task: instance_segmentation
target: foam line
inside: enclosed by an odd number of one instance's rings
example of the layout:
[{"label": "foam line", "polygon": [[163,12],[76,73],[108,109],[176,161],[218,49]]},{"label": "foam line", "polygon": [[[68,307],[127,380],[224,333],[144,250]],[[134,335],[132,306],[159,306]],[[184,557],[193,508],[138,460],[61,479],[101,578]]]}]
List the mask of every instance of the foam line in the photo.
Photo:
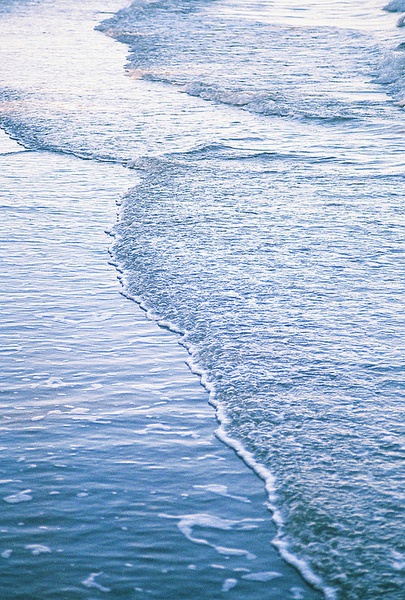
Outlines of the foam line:
[{"label": "foam line", "polygon": [[[119,269],[118,278],[122,286],[122,296],[136,303],[145,314],[148,319],[156,322],[158,326],[180,336],[179,344],[185,348],[189,355],[186,363],[192,373],[199,377],[201,385],[209,392],[209,403],[215,410],[215,415],[219,425],[215,433],[216,437],[223,443],[235,452],[240,459],[264,482],[267,495],[269,500],[268,508],[272,515],[272,519],[277,529],[277,534],[272,543],[276,547],[283,559],[300,573],[305,581],[324,594],[326,600],[337,600],[337,591],[333,588],[325,585],[321,577],[315,574],[308,563],[304,560],[294,555],[289,549],[289,545],[284,539],[284,528],[285,522],[278,504],[276,479],[269,469],[257,461],[252,453],[246,449],[240,441],[231,437],[225,430],[230,421],[226,414],[224,406],[219,402],[216,396],[215,384],[210,380],[208,373],[203,370],[194,359],[195,349],[187,340],[188,331],[180,329],[173,323],[162,318],[150,309],[140,296],[134,296],[128,292],[128,279],[124,270]],[[116,241],[120,236],[114,231],[110,234]],[[114,241],[110,248],[110,253],[112,257]]]}]

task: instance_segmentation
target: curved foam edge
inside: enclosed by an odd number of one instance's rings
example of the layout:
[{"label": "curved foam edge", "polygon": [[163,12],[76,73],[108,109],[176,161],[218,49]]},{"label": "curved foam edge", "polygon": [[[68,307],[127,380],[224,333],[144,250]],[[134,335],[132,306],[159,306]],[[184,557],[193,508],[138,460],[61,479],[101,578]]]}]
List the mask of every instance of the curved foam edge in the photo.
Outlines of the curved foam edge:
[{"label": "curved foam edge", "polygon": [[251,470],[253,470],[258,477],[264,481],[266,490],[269,500],[268,508],[272,514],[272,519],[276,526],[278,532],[276,537],[272,542],[286,562],[298,570],[305,580],[316,589],[324,593],[326,600],[337,600],[337,593],[335,589],[324,585],[322,579],[314,573],[306,561],[297,557],[289,551],[287,542],[282,539],[283,534],[284,520],[277,504],[276,479],[269,469],[257,461],[251,452],[247,450],[240,441],[230,437],[226,431],[226,424],[230,422],[226,414],[224,408],[215,397],[215,386],[207,380],[206,374],[193,362],[192,355],[192,348],[182,343],[189,352],[191,357],[188,362],[189,367],[192,372],[200,377],[201,383],[209,392],[209,402],[215,409],[216,417],[220,425],[216,432],[216,437],[235,452]]},{"label": "curved foam edge", "polygon": [[132,160],[128,157],[116,157],[112,155],[100,155],[90,152],[81,151],[58,146],[53,144],[50,144],[26,137],[15,130],[13,119],[2,119],[0,123],[0,131],[4,133],[11,141],[17,144],[22,148],[18,151],[26,151],[49,152],[53,154],[61,155],[72,156],[81,160],[93,160],[102,163],[111,163],[125,166]]},{"label": "curved foam edge", "polygon": [[[163,319],[149,308],[140,296],[131,295],[128,291],[128,281],[125,271],[121,269],[118,263],[113,260],[111,263],[119,273],[118,278],[122,287],[121,294],[126,298],[136,303],[145,314],[148,319],[156,322],[158,326],[180,336],[179,344],[185,348],[190,357],[186,362],[191,372],[199,377],[201,385],[206,389],[209,395],[208,402],[214,409],[219,426],[215,433],[217,438],[236,453],[236,454],[264,483],[269,502],[267,506],[272,515],[272,519],[277,529],[277,534],[272,542],[284,560],[298,571],[306,582],[314,588],[324,594],[326,600],[338,600],[337,589],[325,585],[321,577],[315,574],[307,562],[290,552],[288,542],[283,539],[283,529],[285,523],[278,505],[276,489],[276,479],[269,469],[257,461],[251,452],[246,449],[240,441],[231,437],[226,431],[226,427],[231,421],[226,414],[224,406],[217,400],[215,386],[206,373],[194,359],[195,349],[186,339],[188,332],[181,329],[171,322]],[[116,240],[120,238],[119,234],[113,230],[108,234]],[[114,258],[113,243],[109,248],[110,255]]]}]

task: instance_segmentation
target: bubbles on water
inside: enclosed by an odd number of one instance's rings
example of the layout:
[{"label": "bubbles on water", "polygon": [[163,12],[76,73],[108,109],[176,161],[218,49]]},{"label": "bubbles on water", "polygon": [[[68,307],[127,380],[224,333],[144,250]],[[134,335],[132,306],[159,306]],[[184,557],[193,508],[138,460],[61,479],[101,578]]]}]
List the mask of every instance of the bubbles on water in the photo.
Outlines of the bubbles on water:
[{"label": "bubbles on water", "polygon": [[252,502],[246,497],[230,494],[228,491],[228,487],[223,485],[217,484],[209,484],[207,485],[193,485],[194,489],[198,490],[202,490],[230,498],[234,500],[246,503]]},{"label": "bubbles on water", "polygon": [[291,594],[291,598],[294,600],[303,600],[305,596],[305,593],[303,589],[298,587],[291,587],[290,590]]},{"label": "bubbles on water", "polygon": [[29,544],[25,546],[25,549],[29,550],[32,554],[32,555],[37,556],[41,554],[44,554],[51,553],[51,549],[47,546],[40,544]]},{"label": "bubbles on water", "polygon": [[260,572],[250,573],[242,576],[243,579],[251,581],[268,582],[283,576],[282,575],[282,574],[277,572],[267,571],[265,572]]},{"label": "bubbles on water", "polygon": [[95,581],[95,578],[98,577],[104,573],[100,572],[97,572],[95,573],[91,573],[88,578],[82,581],[82,585],[87,588],[93,588],[97,589],[102,592],[107,593],[111,591],[111,588],[106,587],[102,585]]},{"label": "bubbles on water", "polygon": [[[375,484],[378,469],[392,459],[378,448],[387,428],[397,432],[397,392],[383,378],[394,377],[399,347],[404,344],[396,297],[386,290],[401,288],[402,255],[395,251],[401,237],[397,201],[399,174],[392,176],[387,160],[376,169],[371,162],[376,148],[370,148],[369,159],[358,158],[349,166],[344,160],[322,161],[314,155],[283,156],[269,153],[248,157],[243,151],[219,158],[218,152],[178,156],[178,164],[151,174],[125,199],[114,252],[125,269],[129,293],[143,297],[152,310],[186,332],[184,343],[211,382],[215,382],[215,400],[228,418],[225,427],[229,437],[238,440],[275,473],[285,509],[280,525],[288,524],[287,546],[277,545],[290,563],[296,554],[304,558],[296,564],[309,580],[312,576],[304,557],[313,552],[315,561],[323,547],[324,563],[312,580],[317,587],[323,586],[319,573],[333,572],[342,560],[340,584],[348,588],[357,568],[349,558],[350,522],[358,521],[358,528],[375,539],[386,536],[371,514],[378,495],[382,508],[388,499]],[[386,475],[381,483],[396,505],[397,482]],[[291,539],[299,539],[303,533],[315,543],[296,543],[292,552]],[[205,493],[228,494],[228,489],[205,486]],[[376,256],[385,257],[383,269],[375,270]],[[392,535],[399,537],[395,519],[389,519]],[[375,415],[379,425],[369,426],[371,414]],[[325,589],[331,599],[335,594],[332,585]],[[255,306],[247,306],[246,299],[255,297]],[[361,455],[365,447],[370,454],[367,462]],[[342,545],[342,552],[331,552],[335,544]],[[369,569],[370,578],[377,578],[376,569]],[[378,557],[383,561],[385,538]],[[374,142],[385,144],[377,134]]]},{"label": "bubbles on water", "polygon": [[32,500],[32,496],[30,494],[32,490],[29,489],[13,494],[3,498],[4,501],[10,504],[17,504],[23,502],[27,502]]},{"label": "bubbles on water", "polygon": [[233,578],[229,578],[225,580],[222,587],[222,592],[227,592],[234,588],[238,583],[238,580]]},{"label": "bubbles on water", "polygon": [[244,549],[223,546],[210,541],[204,537],[196,537],[193,531],[195,527],[202,528],[206,528],[210,530],[231,531],[231,530],[242,531],[249,531],[259,528],[258,522],[262,522],[262,519],[248,519],[234,520],[226,519],[213,515],[204,513],[175,516],[161,513],[159,517],[170,519],[178,519],[178,528],[185,537],[190,541],[196,544],[205,545],[213,548],[218,554],[226,556],[244,556],[249,560],[256,560],[256,555],[249,551]]},{"label": "bubbles on water", "polygon": [[392,564],[393,568],[398,571],[402,571],[405,570],[405,553],[400,552],[396,550],[392,550],[391,554],[393,559]]}]

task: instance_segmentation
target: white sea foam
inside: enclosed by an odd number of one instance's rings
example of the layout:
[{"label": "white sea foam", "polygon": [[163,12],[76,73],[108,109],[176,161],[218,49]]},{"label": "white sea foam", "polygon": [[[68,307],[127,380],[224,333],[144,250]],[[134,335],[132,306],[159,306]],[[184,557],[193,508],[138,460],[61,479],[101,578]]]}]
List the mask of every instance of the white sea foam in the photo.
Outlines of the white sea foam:
[{"label": "white sea foam", "polygon": [[228,105],[241,108],[251,112],[269,116],[272,115],[278,116],[292,114],[291,110],[281,94],[273,94],[269,92],[263,92],[257,93],[249,91],[239,90],[231,90],[223,89],[219,86],[205,84],[201,82],[193,82],[181,88],[181,91],[190,95],[199,97],[203,99]]},{"label": "white sea foam", "polygon": [[40,544],[29,544],[25,546],[25,549],[29,550],[34,556],[39,556],[37,555],[51,553],[51,549],[47,546]]},{"label": "white sea foam", "polygon": [[192,538],[192,531],[194,526],[207,527],[213,529],[217,529],[225,531],[233,529],[246,530],[258,528],[257,521],[252,522],[250,519],[234,520],[224,519],[213,515],[201,513],[203,514],[193,514],[180,516],[178,526],[180,530],[186,537],[192,541],[198,541],[197,538]]},{"label": "white sea foam", "polygon": [[293,600],[303,600],[305,597],[305,591],[301,588],[296,587],[292,587],[290,590],[292,595]]},{"label": "white sea foam", "polygon": [[102,592],[107,593],[111,591],[111,589],[104,586],[95,581],[95,578],[103,574],[102,572],[98,572],[94,573],[91,573],[88,578],[82,581],[82,585],[87,588],[94,588]]},{"label": "white sea foam", "polygon": [[178,520],[178,528],[188,540],[194,543],[209,546],[216,550],[219,554],[227,556],[244,556],[249,560],[253,560],[257,557],[248,550],[238,548],[228,547],[212,543],[203,537],[196,537],[192,528],[197,527],[224,531],[237,530],[252,530],[258,528],[257,520],[246,519],[238,520],[223,519],[214,515],[203,513],[199,514],[181,515],[177,517],[173,515],[169,515],[162,513],[159,517]]},{"label": "white sea foam", "polygon": [[217,545],[211,545],[219,554],[229,557],[230,556],[245,556],[247,560],[254,560],[258,557],[251,552],[243,549],[226,547]]},{"label": "white sea foam", "polygon": [[405,554],[401,552],[394,550],[392,552],[392,557],[393,559],[392,564],[395,570],[400,571],[404,571],[405,569]]},{"label": "white sea foam", "polygon": [[234,588],[238,583],[238,580],[233,578],[229,578],[225,580],[222,587],[222,592],[227,592]]},{"label": "white sea foam", "polygon": [[256,572],[247,574],[242,576],[243,579],[251,581],[267,582],[276,579],[283,576],[281,575],[283,574],[276,572],[267,571],[265,572]]},{"label": "white sea foam", "polygon": [[[307,11],[296,10],[298,3],[294,0],[292,9],[286,9],[281,2],[272,2],[270,7],[280,9],[275,19],[277,27],[265,27],[261,18],[259,28],[254,24],[256,16],[250,19],[248,27],[242,25],[249,7],[243,2],[241,17],[235,21],[230,7],[231,18],[218,34],[199,14],[197,27],[193,28],[184,16],[188,11],[178,11],[178,2],[172,3],[176,10],[172,14],[161,10],[161,4],[151,3],[146,10],[151,17],[148,24],[146,16],[143,25],[128,16],[128,25],[150,27],[156,39],[167,26],[170,34],[184,33],[174,41],[170,35],[157,44],[161,51],[154,59],[168,63],[157,66],[156,71],[166,66],[178,74],[183,81],[175,80],[172,72],[161,89],[163,97],[181,96],[185,108],[184,119],[195,110],[207,111],[202,122],[211,127],[217,116],[218,123],[208,131],[204,127],[204,136],[211,142],[231,136],[243,146],[241,131],[246,138],[255,139],[255,144],[277,149],[276,158],[271,164],[259,158],[250,174],[249,183],[242,187],[247,155],[232,156],[236,166],[234,174],[235,186],[215,162],[213,169],[196,169],[190,179],[178,177],[180,195],[185,206],[188,189],[192,189],[192,202],[183,213],[180,202],[175,203],[177,190],[170,186],[173,173],[169,159],[148,169],[155,177],[146,193],[151,197],[160,184],[160,197],[153,197],[154,206],[167,199],[168,212],[179,212],[172,228],[165,225],[159,233],[157,218],[147,219],[153,213],[150,205],[138,221],[145,228],[150,224],[141,248],[133,248],[128,241],[125,250],[135,258],[139,258],[148,242],[153,242],[155,252],[150,263],[146,261],[142,275],[153,271],[156,264],[155,280],[144,278],[136,295],[144,308],[149,307],[148,317],[158,321],[162,326],[184,334],[183,342],[194,358],[195,365],[190,361],[191,368],[200,375],[202,382],[211,393],[211,401],[216,407],[220,426],[217,434],[264,480],[279,533],[275,541],[284,557],[293,564],[317,587],[322,587],[322,579],[313,574],[306,562],[296,558],[285,532],[286,527],[280,507],[289,505],[289,490],[297,495],[293,498],[295,517],[306,507],[312,509],[318,498],[318,490],[326,494],[321,500],[333,505],[340,482],[353,490],[356,474],[351,481],[348,466],[361,449],[372,452],[373,444],[377,447],[381,440],[368,438],[368,431],[375,430],[361,412],[360,402],[367,402],[368,415],[372,414],[373,402],[369,400],[374,388],[369,385],[370,381],[378,388],[378,377],[383,371],[381,364],[375,365],[373,361],[395,362],[396,358],[388,354],[384,359],[384,351],[392,345],[393,331],[399,331],[395,318],[385,323],[381,316],[388,313],[395,302],[397,280],[391,268],[400,254],[398,241],[389,248],[390,232],[394,232],[401,208],[393,202],[386,212],[380,210],[387,198],[392,199],[401,195],[399,178],[392,187],[384,184],[386,174],[403,176],[402,137],[398,135],[398,143],[391,139],[389,127],[381,136],[370,132],[382,131],[388,123],[397,123],[399,111],[376,93],[378,87],[382,96],[387,84],[400,105],[404,102],[403,67],[400,52],[394,52],[388,57],[387,66],[380,79],[381,87],[372,85],[369,80],[374,71],[374,58],[381,53],[381,47],[363,32],[363,24],[371,33],[378,19],[388,23],[392,21],[390,15],[368,15],[367,5],[375,7],[377,2],[340,3],[341,11],[337,11],[338,3],[313,2]],[[334,572],[333,555],[325,551],[328,546],[328,538],[323,547],[318,532],[340,527],[337,542],[345,537],[340,533],[351,505],[338,512],[344,504],[336,497],[334,510],[327,510],[334,518],[323,520],[322,510],[314,516],[320,518],[296,520],[291,529],[299,543],[301,531],[316,533],[314,543],[301,546],[300,555],[311,555],[317,565],[317,543],[328,564],[323,570],[325,577]],[[113,160],[139,151],[131,140],[142,136],[141,126],[136,134],[131,130],[128,137],[117,135],[120,127],[114,128],[119,119],[118,115],[107,123],[114,131],[102,152],[97,154],[86,148],[80,153],[83,138],[65,141],[69,128],[64,125],[62,134],[49,141],[49,147],[58,148],[62,139],[63,147],[82,156],[110,156]],[[181,262],[170,272],[170,247],[164,248],[163,239],[176,240],[170,237],[171,232],[184,232],[185,240],[193,240],[193,246],[197,247],[198,235],[205,225],[209,233],[194,256],[198,259],[192,264],[192,250],[184,241],[177,258],[184,255],[194,271],[181,270]],[[246,110],[255,98],[259,98],[264,88],[284,93],[274,95],[274,100],[292,110],[285,112],[285,119],[260,119]],[[206,337],[206,346],[214,341],[214,355],[204,356],[204,350],[195,339],[194,323],[184,314],[193,304],[185,305],[187,291],[183,285],[186,281],[190,284],[191,298],[197,298],[197,317],[210,332],[211,338]],[[187,131],[176,147],[190,147],[191,131],[202,131],[192,119],[185,128],[175,101],[175,128],[167,127],[169,136],[180,138]],[[364,126],[355,123],[341,128],[316,127],[306,128],[300,118],[309,116],[319,118],[347,118],[358,117]],[[236,288],[241,275],[251,279],[242,294],[222,294],[215,311],[209,315],[205,310],[220,281],[222,285]],[[338,457],[343,450],[341,440],[332,447],[327,445],[346,424],[349,412],[355,423],[344,437],[345,443],[353,438],[353,445],[346,458],[339,462]],[[229,388],[234,390],[237,397],[233,407],[229,407],[223,400],[223,388],[215,383],[229,365],[234,369],[228,379]],[[378,304],[385,293],[383,283],[374,289],[367,289],[367,282],[378,279],[379,285],[386,275],[385,288],[391,292],[391,299]],[[385,399],[383,390],[392,389],[398,384],[387,366],[381,397]],[[160,281],[170,301],[161,309],[156,301]],[[334,470],[328,461],[331,455],[335,456],[338,467],[330,479],[331,485],[325,484],[322,489],[323,480],[319,473],[326,477]],[[181,62],[190,47],[198,61],[185,62],[190,67],[190,77]],[[220,267],[213,279],[215,283],[213,289],[203,288],[217,260]],[[328,14],[327,28],[319,29],[316,19],[310,23],[307,14],[321,15],[323,25]],[[122,120],[120,124],[137,122],[130,110],[131,102],[122,102],[123,112],[128,111],[129,121]],[[383,421],[387,413],[387,402],[382,411],[376,402],[379,426],[388,426]],[[238,420],[231,421],[231,411],[234,407],[244,413],[238,430]],[[238,258],[245,258],[244,270],[232,261],[231,250],[236,250]],[[210,192],[215,199],[215,212],[205,214]],[[239,400],[246,381],[252,382],[243,406]],[[174,315],[175,298],[181,298],[183,314]],[[47,114],[47,131],[52,139],[52,115]],[[196,93],[194,98],[179,95],[180,83],[189,94]],[[254,195],[254,184],[261,178],[262,183],[260,194]],[[239,43],[234,53],[229,53],[229,40]],[[378,249],[373,248],[372,239],[378,227]],[[295,502],[300,490],[304,502],[298,509]],[[197,224],[188,232],[185,226],[188,218]],[[222,105],[213,107],[211,102],[202,103],[197,101],[203,97]],[[189,156],[180,167],[185,171],[192,162]],[[232,330],[242,343],[232,346]],[[338,12],[339,27],[330,27],[330,23],[336,24],[332,17]],[[163,140],[163,148],[169,151],[174,148],[167,140]],[[368,576],[377,571],[377,561],[370,559],[375,571],[368,569]],[[341,211],[330,212],[328,206],[341,205]],[[133,228],[129,233],[130,241],[140,233]],[[382,325],[374,330],[369,323],[374,319]],[[96,128],[99,134],[94,145],[99,146],[103,131]],[[335,237],[327,227],[331,222],[338,233]],[[376,456],[373,456],[373,477],[377,475]],[[347,552],[346,567],[349,571],[353,563]],[[305,460],[305,433],[311,443],[307,445],[308,454]],[[207,45],[207,32],[213,32],[211,46]],[[301,50],[301,61],[289,63],[289,58],[299,56]],[[236,121],[244,123],[239,130],[230,125]],[[222,233],[226,243],[222,255],[220,242]],[[203,72],[204,61],[209,65],[208,78]],[[122,277],[123,285],[130,287],[130,278]],[[147,62],[151,53],[145,52],[140,58]],[[340,217],[346,213],[349,226],[345,231],[346,223]],[[367,190],[367,202],[361,194],[364,185]],[[146,295],[152,290],[156,297],[146,300]],[[276,482],[271,472],[272,465],[279,478]],[[199,193],[198,182],[203,180],[203,193]],[[253,47],[257,50],[251,61],[249,52]],[[277,429],[283,429],[280,436],[271,437]],[[234,349],[236,361],[227,360]],[[395,221],[390,221],[390,209],[395,212]],[[283,470],[281,454],[284,450],[286,459]],[[353,356],[353,339],[355,339],[357,356]],[[161,151],[150,145],[146,152]],[[334,591],[327,587],[326,592],[332,599]],[[232,204],[238,204],[237,208],[232,219]],[[359,431],[359,439],[354,439],[352,431]],[[144,199],[140,197],[133,203],[139,206]],[[339,304],[338,310],[329,310],[334,303]],[[210,186],[210,180],[215,180],[214,193]],[[329,439],[322,449],[323,435]],[[285,492],[282,498],[277,496],[277,490]],[[223,315],[222,328],[216,326]],[[248,339],[248,329],[256,334]],[[366,306],[361,304],[361,298],[367,298]],[[339,328],[342,313],[345,324]],[[220,66],[218,73],[214,73],[215,64]],[[360,485],[357,498],[363,497]],[[148,140],[151,132],[144,126]],[[249,311],[242,311],[241,305],[249,307]],[[360,457],[361,467],[365,465],[364,457]],[[344,270],[348,273],[347,280],[341,274]],[[262,57],[258,55],[262,48],[266,50]],[[11,129],[16,123],[11,121],[7,124]],[[385,576],[386,565],[379,570]],[[339,398],[334,396],[335,389],[339,390]],[[290,172],[289,165],[291,160],[295,161]],[[327,299],[328,282],[332,282]],[[357,399],[354,404],[351,397],[354,393]],[[95,141],[90,134],[90,147]],[[171,281],[177,282],[173,287],[169,290]],[[263,467],[262,463],[269,465],[269,471]],[[28,77],[31,70],[27,67],[25,71]],[[265,172],[271,172],[271,177],[266,178]],[[336,55],[340,59],[336,70]],[[164,252],[158,252],[160,242]],[[314,332],[324,332],[324,338]],[[188,344],[188,339],[193,339],[195,344]],[[375,506],[373,502],[368,501],[368,507]],[[273,82],[280,76],[277,87]],[[381,471],[388,472],[383,463]],[[359,214],[368,216],[362,221]],[[233,168],[228,162],[227,172]],[[227,274],[232,272],[231,278],[227,281]],[[289,116],[296,120],[291,125]],[[271,228],[271,233],[266,241],[266,235]],[[258,453],[247,451],[247,446]],[[229,63],[231,67],[229,72],[225,69]],[[298,347],[301,339],[304,349]],[[387,483],[389,478],[385,476],[383,484]],[[169,54],[174,47],[175,56]],[[225,216],[221,223],[221,210]],[[267,203],[261,201],[266,198],[271,200]],[[282,30],[280,23],[288,26]],[[24,135],[29,130],[23,126]],[[325,241],[326,251],[321,251]],[[112,106],[122,105],[113,101]],[[216,158],[222,153],[217,149]],[[347,240],[356,241],[352,246]],[[379,309],[372,313],[372,306]],[[288,153],[282,153],[288,145]],[[365,165],[373,165],[368,171]],[[336,553],[337,560],[343,556]],[[58,112],[56,122],[61,119]],[[221,188],[221,177],[225,184]],[[323,352],[326,347],[333,350]],[[360,508],[354,516],[361,514]],[[352,575],[356,580],[355,568]],[[141,88],[146,81],[140,81]],[[241,232],[238,241],[236,233]],[[249,431],[249,417],[252,426]],[[317,508],[323,508],[320,501]],[[158,174],[163,178],[159,183]],[[364,235],[356,235],[363,230]],[[169,266],[165,274],[165,264]],[[339,453],[333,451],[338,446]],[[224,332],[231,333],[227,338]],[[244,295],[253,297],[245,299]]]},{"label": "white sea foam", "polygon": [[210,399],[211,403],[216,407],[217,417],[221,424],[217,432],[218,437],[236,452],[247,465],[265,482],[265,486],[269,499],[269,509],[272,513],[272,518],[278,529],[278,533],[273,543],[278,549],[280,553],[287,562],[299,570],[305,579],[317,589],[323,591],[327,600],[337,600],[337,592],[335,589],[325,585],[321,577],[317,576],[311,568],[308,562],[295,556],[289,549],[289,545],[284,539],[284,520],[278,505],[276,489],[276,480],[272,473],[263,465],[257,462],[253,455],[248,451],[244,447],[240,442],[231,438],[226,432],[224,425],[226,418],[223,414],[225,410],[216,402],[214,392],[211,392]]},{"label": "white sea foam", "polygon": [[231,494],[228,491],[228,487],[223,485],[215,484],[210,484],[208,485],[193,485],[194,489],[207,491],[245,503],[249,503],[251,502],[248,498]]},{"label": "white sea foam", "polygon": [[4,501],[10,504],[17,504],[23,502],[31,501],[32,500],[32,496],[30,494],[31,491],[32,490],[29,489],[13,494],[3,498]]},{"label": "white sea foam", "polygon": [[[306,581],[324,593],[326,600],[337,600],[337,590],[324,584],[322,578],[316,575],[307,561],[297,557],[289,551],[289,545],[284,538],[284,521],[281,511],[278,506],[276,487],[276,479],[269,469],[255,459],[252,453],[246,450],[243,444],[227,434],[226,427],[230,420],[226,413],[225,408],[216,399],[215,385],[210,381],[208,375],[198,364],[194,357],[198,353],[193,345],[186,341],[188,333],[182,330],[165,319],[163,327],[181,335],[180,343],[185,347],[189,354],[187,363],[191,371],[199,377],[202,384],[209,393],[209,402],[214,408],[220,426],[215,432],[217,437],[237,454],[264,482],[269,501],[268,507],[272,514],[272,519],[276,525],[278,533],[273,542],[286,562],[295,567],[302,575]],[[205,545],[210,545],[220,554],[229,554],[233,553],[244,555],[249,559],[255,559],[254,555],[244,550],[219,547],[211,544],[205,538],[192,538],[192,527],[198,524],[227,530],[233,526],[236,522],[219,519],[210,515],[189,515],[178,517],[172,515],[160,514],[159,516],[166,518],[176,518],[180,519],[178,526],[187,539],[193,542]],[[128,288],[124,288],[125,295],[130,299],[140,305],[149,319],[155,321],[161,326],[162,320],[153,312],[148,309],[146,303],[131,294]]]}]

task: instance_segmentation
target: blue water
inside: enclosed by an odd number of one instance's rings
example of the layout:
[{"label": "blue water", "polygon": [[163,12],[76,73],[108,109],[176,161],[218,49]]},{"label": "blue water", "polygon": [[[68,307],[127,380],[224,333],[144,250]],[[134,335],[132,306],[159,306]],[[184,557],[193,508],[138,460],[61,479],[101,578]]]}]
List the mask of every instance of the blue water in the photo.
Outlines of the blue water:
[{"label": "blue water", "polygon": [[[120,202],[119,220],[113,229],[112,263],[118,268],[124,292],[164,326],[178,333],[189,354],[190,369],[201,377],[221,424],[218,434],[264,481],[277,530],[273,542],[283,558],[328,599],[403,599],[405,559],[404,536],[403,412],[405,329],[403,313],[404,249],[404,173],[403,142],[404,66],[401,28],[396,28],[401,2],[384,12],[382,1],[349,3],[341,1],[241,2],[237,0],[171,0],[136,2],[119,11],[119,2],[92,1],[86,6],[46,1],[30,4],[14,2],[1,17],[0,27],[17,23],[30,34],[32,57],[21,51],[26,43],[16,33],[5,36],[5,74],[0,78],[2,128],[28,148],[73,155],[103,166],[107,162],[123,164],[136,180]],[[232,575],[219,593],[237,594],[239,578]],[[180,528],[190,539],[189,521],[182,519]],[[299,592],[291,582],[289,594],[316,594],[310,590]],[[90,37],[86,28],[90,20],[97,30]],[[181,585],[169,597],[184,597]],[[245,599],[264,591],[243,591]],[[102,50],[111,43],[111,55]]]}]

